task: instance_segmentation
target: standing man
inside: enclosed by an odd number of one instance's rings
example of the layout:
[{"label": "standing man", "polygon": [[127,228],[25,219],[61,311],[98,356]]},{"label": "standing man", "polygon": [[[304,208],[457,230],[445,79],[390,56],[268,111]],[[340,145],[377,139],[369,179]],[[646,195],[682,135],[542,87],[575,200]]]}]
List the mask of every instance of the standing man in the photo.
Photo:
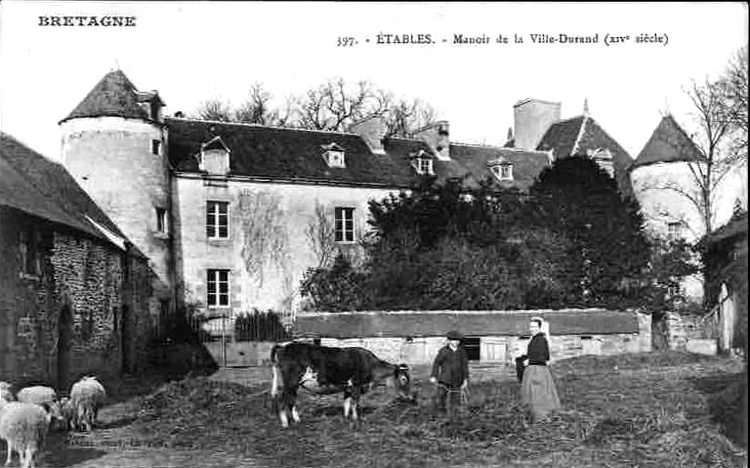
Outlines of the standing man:
[{"label": "standing man", "polygon": [[460,343],[462,336],[458,331],[452,330],[447,334],[448,344],[440,349],[434,361],[430,382],[438,384],[437,404],[440,409],[445,409],[450,413],[452,408],[460,404],[462,393],[467,386],[469,378],[468,359],[465,349]]}]

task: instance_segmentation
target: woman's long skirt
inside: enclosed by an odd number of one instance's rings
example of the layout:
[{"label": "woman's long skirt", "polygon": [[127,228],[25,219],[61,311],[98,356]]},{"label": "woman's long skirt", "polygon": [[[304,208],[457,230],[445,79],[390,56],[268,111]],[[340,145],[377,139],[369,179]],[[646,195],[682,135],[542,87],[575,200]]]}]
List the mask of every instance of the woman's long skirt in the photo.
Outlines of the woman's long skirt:
[{"label": "woman's long skirt", "polygon": [[555,385],[548,367],[539,365],[528,365],[524,371],[521,389],[521,400],[529,408],[533,421],[543,419],[549,412],[560,409],[561,405],[557,393]]}]

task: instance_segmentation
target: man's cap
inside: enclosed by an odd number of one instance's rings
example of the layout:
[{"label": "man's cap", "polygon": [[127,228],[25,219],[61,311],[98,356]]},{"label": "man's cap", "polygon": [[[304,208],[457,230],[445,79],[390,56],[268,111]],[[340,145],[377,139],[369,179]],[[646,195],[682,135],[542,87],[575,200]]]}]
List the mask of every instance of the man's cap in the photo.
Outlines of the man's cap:
[{"label": "man's cap", "polygon": [[463,336],[459,331],[455,330],[452,330],[447,333],[447,339],[452,340],[460,340],[464,337]]}]

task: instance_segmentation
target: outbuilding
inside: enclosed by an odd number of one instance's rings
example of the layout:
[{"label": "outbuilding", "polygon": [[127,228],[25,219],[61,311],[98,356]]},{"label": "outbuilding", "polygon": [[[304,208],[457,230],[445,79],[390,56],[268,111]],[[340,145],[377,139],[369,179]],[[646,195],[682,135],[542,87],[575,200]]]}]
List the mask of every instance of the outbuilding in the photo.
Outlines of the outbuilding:
[{"label": "outbuilding", "polygon": [[322,312],[299,314],[293,326],[293,334],[298,337],[310,338],[323,345],[332,346],[361,346],[371,350],[383,359],[414,364],[431,363],[440,347],[444,345],[446,332],[458,329],[464,336],[463,342],[471,361],[512,363],[514,357],[523,353],[529,338],[528,323],[533,316],[541,316],[549,323],[552,358],[556,360],[588,354],[605,355],[651,351],[651,316],[634,312],[599,309],[565,309],[558,310],[486,311],[378,311],[356,312]]}]

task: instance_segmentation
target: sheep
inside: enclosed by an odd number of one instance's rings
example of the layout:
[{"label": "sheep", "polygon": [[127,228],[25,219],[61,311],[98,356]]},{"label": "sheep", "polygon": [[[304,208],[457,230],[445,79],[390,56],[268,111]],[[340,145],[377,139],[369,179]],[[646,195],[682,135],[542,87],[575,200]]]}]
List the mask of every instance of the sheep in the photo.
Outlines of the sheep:
[{"label": "sheep", "polygon": [[72,401],[69,397],[62,397],[52,405],[50,411],[53,418],[58,417],[59,425],[62,430],[68,429],[71,430],[76,430],[79,426],[76,414],[76,409]]},{"label": "sheep", "polygon": [[33,403],[44,406],[45,405],[50,406],[57,400],[57,396],[55,390],[49,387],[43,386],[32,386],[30,387],[25,387],[18,392],[16,396],[17,401],[22,402]]},{"label": "sheep", "polygon": [[74,407],[78,425],[82,426],[85,431],[91,431],[94,424],[97,418],[99,409],[103,406],[106,397],[106,393],[104,388],[95,377],[86,376],[71,386],[70,396]]},{"label": "sheep", "polygon": [[51,430],[63,430],[68,427],[69,421],[63,413],[63,407],[59,402],[54,388],[43,386],[33,386],[21,389],[16,395],[17,401],[37,404],[41,406],[51,414],[52,420]]},{"label": "sheep", "polygon": [[6,466],[11,463],[13,450],[18,452],[22,468],[31,468],[35,467],[34,457],[43,447],[52,416],[39,405],[31,403],[19,402],[10,402],[0,399],[0,439],[4,439],[7,443],[8,454],[6,460]]}]

